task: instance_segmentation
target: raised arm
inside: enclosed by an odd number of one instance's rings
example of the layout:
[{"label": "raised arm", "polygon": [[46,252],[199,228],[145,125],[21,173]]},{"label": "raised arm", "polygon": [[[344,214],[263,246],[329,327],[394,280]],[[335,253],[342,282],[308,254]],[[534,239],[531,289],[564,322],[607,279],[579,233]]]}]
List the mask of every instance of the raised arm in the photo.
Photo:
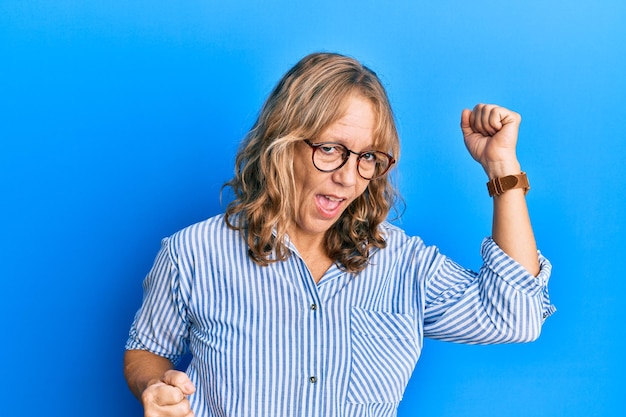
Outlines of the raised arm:
[{"label": "raised arm", "polygon": [[[494,105],[478,104],[471,111],[467,109],[463,110],[461,120],[461,127],[464,137],[465,145],[474,159],[481,164],[489,179],[499,178],[511,175],[521,174],[521,167],[516,154],[516,147],[521,116],[516,113],[505,108]],[[525,190],[517,188],[509,190],[498,196],[493,196],[494,211],[493,216],[492,237],[502,250],[528,270],[532,274],[536,276],[539,272],[539,264],[536,244],[525,198]]]}]

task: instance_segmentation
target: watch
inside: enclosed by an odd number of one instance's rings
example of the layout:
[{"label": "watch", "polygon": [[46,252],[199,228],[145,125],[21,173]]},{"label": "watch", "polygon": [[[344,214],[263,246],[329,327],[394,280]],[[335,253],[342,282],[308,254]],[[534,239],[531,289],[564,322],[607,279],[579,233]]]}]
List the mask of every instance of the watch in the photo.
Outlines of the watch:
[{"label": "watch", "polygon": [[494,178],[487,182],[487,187],[490,197],[499,196],[505,192],[512,189],[520,188],[524,189],[524,193],[526,194],[530,188],[529,182],[527,176],[525,172],[521,172],[520,174]]}]

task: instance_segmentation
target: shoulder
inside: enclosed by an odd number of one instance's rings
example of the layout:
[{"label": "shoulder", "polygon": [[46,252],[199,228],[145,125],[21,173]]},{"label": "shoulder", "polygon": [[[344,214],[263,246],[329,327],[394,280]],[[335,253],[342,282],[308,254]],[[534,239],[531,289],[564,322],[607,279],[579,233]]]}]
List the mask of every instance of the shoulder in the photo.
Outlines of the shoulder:
[{"label": "shoulder", "polygon": [[397,260],[400,264],[408,266],[410,265],[415,266],[419,265],[424,266],[431,266],[440,263],[444,257],[441,254],[438,247],[433,245],[426,245],[421,237],[409,234],[401,228],[388,222],[383,222],[379,227],[385,238],[386,243],[386,247],[382,249],[380,255],[384,257],[390,257]]},{"label": "shoulder", "polygon": [[178,231],[164,240],[173,254],[178,255],[185,253],[201,251],[213,246],[222,244],[226,242],[234,240],[240,233],[229,228],[224,219],[224,215],[220,214],[188,226]]},{"label": "shoulder", "polygon": [[379,229],[384,237],[388,247],[408,246],[423,246],[424,244],[422,240],[419,236],[411,236],[407,234],[405,230],[387,221],[385,221],[379,225]]},{"label": "shoulder", "polygon": [[198,236],[202,235],[211,234],[227,228],[226,222],[224,220],[224,215],[220,214],[190,225],[180,230],[173,234],[170,238],[185,238],[193,236]]}]

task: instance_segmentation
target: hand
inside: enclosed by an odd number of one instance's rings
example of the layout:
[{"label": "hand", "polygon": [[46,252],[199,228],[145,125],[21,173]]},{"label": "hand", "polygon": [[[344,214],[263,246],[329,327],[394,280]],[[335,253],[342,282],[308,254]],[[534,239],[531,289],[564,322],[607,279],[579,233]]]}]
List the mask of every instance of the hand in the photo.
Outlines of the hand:
[{"label": "hand", "polygon": [[168,370],[160,380],[149,385],[142,393],[141,399],[144,409],[144,413],[145,417],[193,417],[194,413],[191,410],[188,395],[195,393],[195,387],[188,377],[184,372],[173,370]]},{"label": "hand", "polygon": [[461,127],[464,137],[465,144],[472,157],[482,165],[489,178],[493,178],[513,174],[519,174],[520,166],[516,156],[516,146],[521,116],[516,113],[505,108],[494,105],[477,104],[472,111],[467,109],[463,110],[461,118]]}]

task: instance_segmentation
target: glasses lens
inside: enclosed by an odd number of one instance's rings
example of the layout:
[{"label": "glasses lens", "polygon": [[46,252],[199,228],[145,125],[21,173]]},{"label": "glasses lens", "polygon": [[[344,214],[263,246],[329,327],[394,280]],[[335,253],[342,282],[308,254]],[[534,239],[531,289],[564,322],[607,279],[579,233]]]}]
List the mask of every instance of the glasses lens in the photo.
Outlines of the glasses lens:
[{"label": "glasses lens", "polygon": [[367,179],[374,179],[383,175],[389,168],[391,161],[388,155],[382,152],[374,151],[364,153],[359,156],[359,160],[358,169],[361,176]]},{"label": "glasses lens", "polygon": [[343,145],[330,143],[328,144],[322,144],[314,149],[313,162],[318,169],[324,171],[332,171],[338,169],[346,160],[349,155],[349,151]]}]

